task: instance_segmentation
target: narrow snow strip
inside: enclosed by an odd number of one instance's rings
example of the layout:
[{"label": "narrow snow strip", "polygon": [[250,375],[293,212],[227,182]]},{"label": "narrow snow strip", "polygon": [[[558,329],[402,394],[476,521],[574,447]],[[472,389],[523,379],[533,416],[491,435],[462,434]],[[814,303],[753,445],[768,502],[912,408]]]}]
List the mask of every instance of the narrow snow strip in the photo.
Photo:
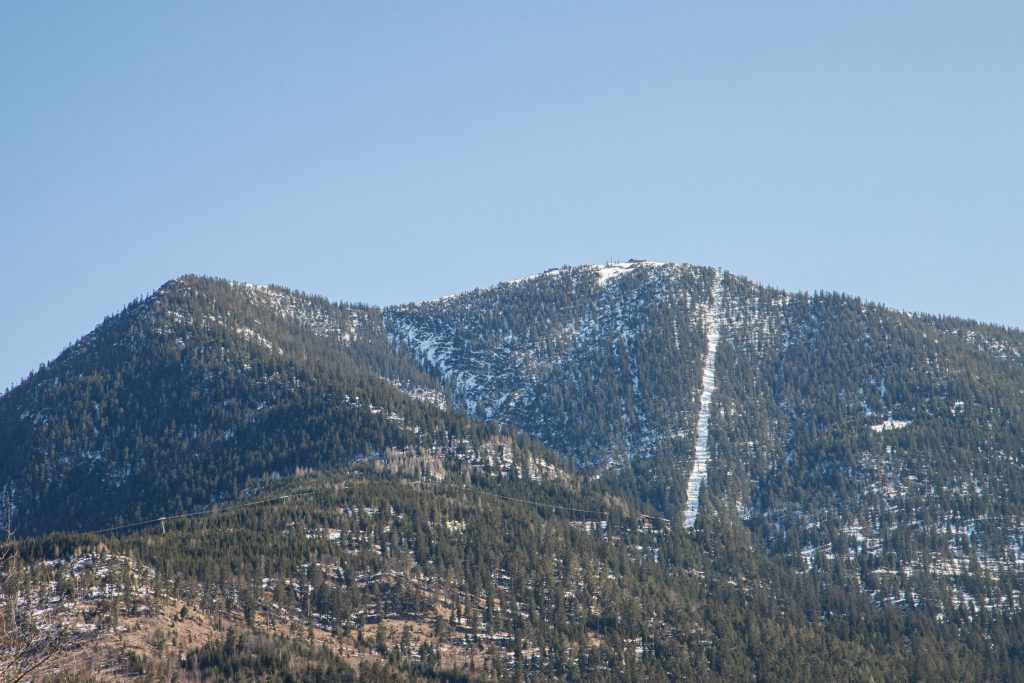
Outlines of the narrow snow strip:
[{"label": "narrow snow strip", "polygon": [[705,308],[705,325],[708,347],[702,377],[702,385],[698,418],[694,460],[687,484],[687,507],[684,523],[684,528],[693,528],[697,516],[700,491],[707,477],[708,464],[710,457],[708,449],[708,437],[712,395],[715,389],[715,363],[721,323],[721,309],[720,305],[722,284],[720,275],[716,270],[711,305]]}]

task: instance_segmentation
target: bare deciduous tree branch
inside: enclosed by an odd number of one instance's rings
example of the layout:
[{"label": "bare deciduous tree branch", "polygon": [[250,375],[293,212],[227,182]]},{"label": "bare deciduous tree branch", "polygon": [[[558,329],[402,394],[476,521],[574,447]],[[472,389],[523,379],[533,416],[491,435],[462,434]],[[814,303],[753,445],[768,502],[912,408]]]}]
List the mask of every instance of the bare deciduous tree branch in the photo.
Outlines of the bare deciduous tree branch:
[{"label": "bare deciduous tree branch", "polygon": [[0,602],[4,608],[0,612],[0,683],[14,683],[24,680],[57,655],[66,643],[65,633],[57,626],[50,632],[41,630],[27,618],[28,600],[24,608],[19,604],[18,583],[24,569],[19,563],[12,532],[8,529],[7,536],[0,547]]}]

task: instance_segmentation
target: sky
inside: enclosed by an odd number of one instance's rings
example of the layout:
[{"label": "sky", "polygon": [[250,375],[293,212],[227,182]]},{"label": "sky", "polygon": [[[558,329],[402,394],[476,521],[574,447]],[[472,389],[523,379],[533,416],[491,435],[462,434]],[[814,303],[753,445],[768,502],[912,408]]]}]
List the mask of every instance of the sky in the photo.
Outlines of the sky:
[{"label": "sky", "polygon": [[902,309],[956,315],[1024,328],[1024,2],[777,3],[539,2],[495,3],[15,2],[0,3],[0,387],[9,387],[133,299],[186,272],[283,285],[339,300],[391,305],[449,294],[565,265],[637,258],[721,267],[760,282],[796,291],[840,290]]}]

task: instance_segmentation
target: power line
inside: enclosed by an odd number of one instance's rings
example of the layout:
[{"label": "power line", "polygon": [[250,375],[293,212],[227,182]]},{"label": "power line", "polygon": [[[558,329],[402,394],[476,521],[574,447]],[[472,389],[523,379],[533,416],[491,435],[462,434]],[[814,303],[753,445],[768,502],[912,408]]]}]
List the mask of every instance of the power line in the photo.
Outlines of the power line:
[{"label": "power line", "polygon": [[165,516],[129,524],[85,532],[89,534],[101,534],[154,524],[171,520],[224,513],[236,509],[269,503],[287,499],[313,495],[314,491],[307,491],[298,493],[284,495],[276,497],[211,509]]},{"label": "power line", "polygon": [[[481,490],[477,490],[477,493],[494,497],[506,500],[514,501],[536,506],[539,508],[547,508],[599,516],[608,517],[611,513],[604,511],[597,511],[574,508],[545,503],[507,496]],[[638,517],[645,519],[671,524],[672,520],[654,515],[639,513]]]},{"label": "power line", "polygon": [[[475,493],[505,500],[519,502],[541,508],[547,508],[606,517],[609,516],[609,512],[582,509],[563,506],[555,504],[542,502],[503,495],[483,490],[478,488],[472,489],[466,484],[462,484],[460,488],[469,493]],[[431,486],[442,487],[446,485],[446,482],[419,482],[420,486]]]},{"label": "power line", "polygon": [[[307,497],[315,494],[314,490],[290,494],[217,508],[165,516],[113,527],[83,532],[87,534],[106,534],[127,529],[146,526],[173,520],[225,513],[233,510],[276,502],[292,498]],[[471,490],[463,483],[462,488],[468,492],[474,492],[478,494],[508,501],[518,502],[536,507],[594,516],[607,519],[611,513],[605,511],[591,510],[571,507],[499,494],[479,489]],[[671,524],[671,520],[641,513],[639,517],[663,522]]]},{"label": "power line", "polygon": [[[541,508],[545,508],[585,514],[608,518],[611,514],[606,511],[589,510],[569,507],[510,496],[503,495],[479,489],[470,490],[468,485],[462,483],[461,488],[466,491],[488,496],[504,500],[519,502]],[[661,522],[671,526],[673,520],[655,515],[640,513],[636,513],[638,518]],[[443,486],[445,482],[421,482],[420,485],[430,485]]]},{"label": "power line", "polygon": [[[548,508],[591,515],[607,517],[610,513],[602,511],[597,511],[574,508],[524,499],[510,496],[506,496],[478,489],[476,492],[482,495],[486,495],[505,500],[514,501],[536,506],[540,508]],[[463,488],[467,488],[464,484]]]}]

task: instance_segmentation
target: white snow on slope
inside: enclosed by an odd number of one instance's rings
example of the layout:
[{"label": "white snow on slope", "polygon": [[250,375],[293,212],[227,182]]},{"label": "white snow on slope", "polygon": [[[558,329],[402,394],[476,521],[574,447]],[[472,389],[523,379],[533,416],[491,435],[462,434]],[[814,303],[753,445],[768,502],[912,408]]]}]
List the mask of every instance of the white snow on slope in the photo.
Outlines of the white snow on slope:
[{"label": "white snow on slope", "polygon": [[502,284],[514,285],[545,277],[555,277],[576,270],[592,271],[598,275],[598,284],[603,287],[611,280],[620,276],[638,267],[658,267],[666,265],[658,262],[643,260],[632,260],[621,262],[610,263],[603,265],[586,265],[575,267],[570,266],[552,269],[539,274],[532,275],[508,281]]},{"label": "white snow on slope", "polygon": [[[544,277],[554,277],[559,275],[566,269],[560,268],[553,268],[538,274],[534,274],[504,282],[504,284],[514,285],[531,281]],[[456,298],[454,297],[443,297],[446,298]]]},{"label": "white snow on slope", "polygon": [[645,261],[631,261],[627,262],[612,263],[602,266],[595,266],[598,277],[598,283],[602,286],[606,285],[609,281],[622,275],[630,271],[637,266],[658,266],[663,265],[658,263]]},{"label": "white snow on slope", "polygon": [[631,269],[632,264],[628,263],[615,263],[597,267],[598,283],[603,286],[610,280],[619,276],[627,272]]},{"label": "white snow on slope", "polygon": [[878,433],[889,430],[901,429],[906,427],[911,424],[911,421],[905,420],[896,420],[891,418],[879,424],[869,426],[874,432]]},{"label": "white snow on slope", "polygon": [[716,270],[711,305],[707,308],[705,323],[708,347],[703,370],[694,460],[687,484],[687,508],[683,524],[686,529],[694,526],[698,510],[700,491],[707,477],[708,464],[710,457],[708,449],[708,437],[712,395],[715,389],[715,364],[722,316],[720,303],[722,291],[721,274]]}]

